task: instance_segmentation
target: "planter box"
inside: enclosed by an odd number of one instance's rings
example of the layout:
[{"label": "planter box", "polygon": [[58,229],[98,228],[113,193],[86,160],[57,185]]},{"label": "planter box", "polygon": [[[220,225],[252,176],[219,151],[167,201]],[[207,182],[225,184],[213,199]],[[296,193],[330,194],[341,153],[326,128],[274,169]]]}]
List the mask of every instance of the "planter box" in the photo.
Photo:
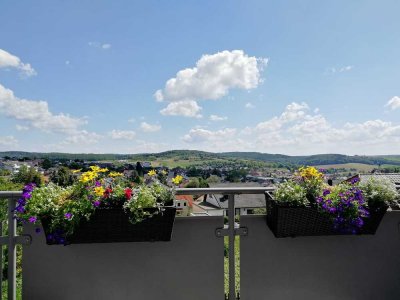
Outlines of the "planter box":
[{"label": "planter box", "polygon": [[[306,207],[302,206],[300,207],[283,205],[272,199],[272,197],[267,197],[266,201],[267,207],[267,224],[277,238],[287,237],[306,236],[337,235],[351,235],[351,233],[347,233],[339,232],[334,229],[332,221],[315,207],[310,206]],[[387,206],[382,206],[378,207],[370,207],[370,217],[364,219],[364,225],[359,234],[375,234],[376,231],[387,209]]]},{"label": "planter box", "polygon": [[[133,224],[129,221],[129,217],[122,208],[115,208],[97,209],[91,217],[89,221],[83,220],[79,226],[71,236],[66,237],[66,244],[99,243],[137,242],[170,241],[175,217],[176,208],[172,207],[164,207],[162,212],[147,219],[139,223]],[[50,245],[58,244],[54,240],[48,237],[49,232],[46,220],[42,220],[42,224],[46,235],[46,243]]]}]

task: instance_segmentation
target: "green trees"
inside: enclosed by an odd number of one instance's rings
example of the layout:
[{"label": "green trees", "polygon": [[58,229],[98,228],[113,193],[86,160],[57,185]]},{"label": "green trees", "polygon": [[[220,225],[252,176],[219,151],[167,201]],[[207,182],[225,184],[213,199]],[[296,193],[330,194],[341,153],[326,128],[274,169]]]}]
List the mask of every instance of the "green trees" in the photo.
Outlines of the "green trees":
[{"label": "green trees", "polygon": [[42,174],[41,174],[32,167],[29,167],[25,165],[21,166],[18,173],[14,174],[12,178],[12,182],[17,183],[26,184],[30,183],[34,183],[38,186],[40,186],[44,183],[44,179]]},{"label": "green trees", "polygon": [[70,169],[66,167],[61,167],[54,171],[53,171],[51,175],[50,176],[50,180],[57,185],[65,187],[66,186],[72,185],[74,181],[74,177]]}]

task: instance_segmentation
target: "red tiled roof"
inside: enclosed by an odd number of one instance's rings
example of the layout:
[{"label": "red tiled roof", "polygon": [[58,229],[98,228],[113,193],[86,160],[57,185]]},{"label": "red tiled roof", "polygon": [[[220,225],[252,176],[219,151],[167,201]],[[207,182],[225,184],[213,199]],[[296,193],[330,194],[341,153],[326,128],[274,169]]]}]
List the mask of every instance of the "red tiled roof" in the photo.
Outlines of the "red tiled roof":
[{"label": "red tiled roof", "polygon": [[188,202],[188,206],[191,207],[193,207],[193,197],[189,195],[177,195],[175,196],[176,200],[186,200]]}]

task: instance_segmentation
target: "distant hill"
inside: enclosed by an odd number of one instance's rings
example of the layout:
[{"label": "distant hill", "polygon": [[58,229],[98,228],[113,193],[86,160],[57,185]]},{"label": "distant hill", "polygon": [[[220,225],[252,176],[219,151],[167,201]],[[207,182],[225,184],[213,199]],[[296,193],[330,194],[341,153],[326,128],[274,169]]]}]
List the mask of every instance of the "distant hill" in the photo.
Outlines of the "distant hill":
[{"label": "distant hill", "polygon": [[118,160],[126,159],[135,161],[151,161],[171,159],[180,160],[198,160],[233,159],[240,159],[273,163],[296,165],[326,165],[335,164],[358,163],[373,165],[400,165],[400,155],[359,156],[358,155],[352,156],[337,154],[324,154],[305,156],[291,156],[279,154],[273,154],[254,152],[233,152],[215,153],[192,150],[173,150],[159,153],[131,154],[98,154],[84,153],[80,154],[62,153],[47,153],[14,151],[0,152],[0,157],[31,158],[44,158],[64,160],[73,160],[77,159],[91,161]]}]

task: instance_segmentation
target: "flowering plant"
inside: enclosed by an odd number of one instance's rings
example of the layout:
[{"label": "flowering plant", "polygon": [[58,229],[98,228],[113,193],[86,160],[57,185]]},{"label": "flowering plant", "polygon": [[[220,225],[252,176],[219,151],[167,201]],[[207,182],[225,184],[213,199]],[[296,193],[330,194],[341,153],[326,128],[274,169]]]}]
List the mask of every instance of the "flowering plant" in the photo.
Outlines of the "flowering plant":
[{"label": "flowering plant", "polygon": [[329,216],[329,218],[333,221],[334,229],[340,232],[358,233],[364,224],[363,218],[369,217],[369,212],[367,208],[368,205],[364,198],[362,190],[355,184],[358,183],[353,181],[352,183],[343,183],[330,188],[324,189],[323,194],[316,198],[316,202],[320,210]]},{"label": "flowering plant", "polygon": [[36,224],[40,221],[48,225],[48,234],[47,238],[56,243],[65,243],[65,237],[71,235],[82,220],[89,220],[96,209],[122,208],[128,214],[131,222],[136,223],[159,213],[163,206],[172,205],[174,198],[174,190],[159,183],[155,177],[145,185],[136,186],[123,177],[123,173],[110,172],[97,166],[91,166],[89,171],[82,173],[78,181],[67,187],[61,187],[52,183],[45,186],[36,188],[34,184],[26,185],[15,211],[16,218],[21,221]]},{"label": "flowering plant", "polygon": [[365,198],[368,202],[368,206],[390,205],[395,206],[399,206],[398,198],[399,196],[394,184],[387,178],[369,177],[367,180],[360,182],[359,186],[363,192]]},{"label": "flowering plant", "polygon": [[302,167],[298,169],[298,170],[295,174],[295,179],[299,184],[305,188],[307,195],[307,197],[311,200],[312,200],[319,195],[322,189],[323,184],[324,180],[324,174],[318,170],[314,167],[309,166],[307,167]]},{"label": "flowering plant", "polygon": [[292,181],[288,181],[288,182],[281,183],[275,191],[274,195],[276,200],[280,202],[284,203],[288,205],[306,205],[310,204],[306,196],[306,191],[304,187],[297,183]]}]

